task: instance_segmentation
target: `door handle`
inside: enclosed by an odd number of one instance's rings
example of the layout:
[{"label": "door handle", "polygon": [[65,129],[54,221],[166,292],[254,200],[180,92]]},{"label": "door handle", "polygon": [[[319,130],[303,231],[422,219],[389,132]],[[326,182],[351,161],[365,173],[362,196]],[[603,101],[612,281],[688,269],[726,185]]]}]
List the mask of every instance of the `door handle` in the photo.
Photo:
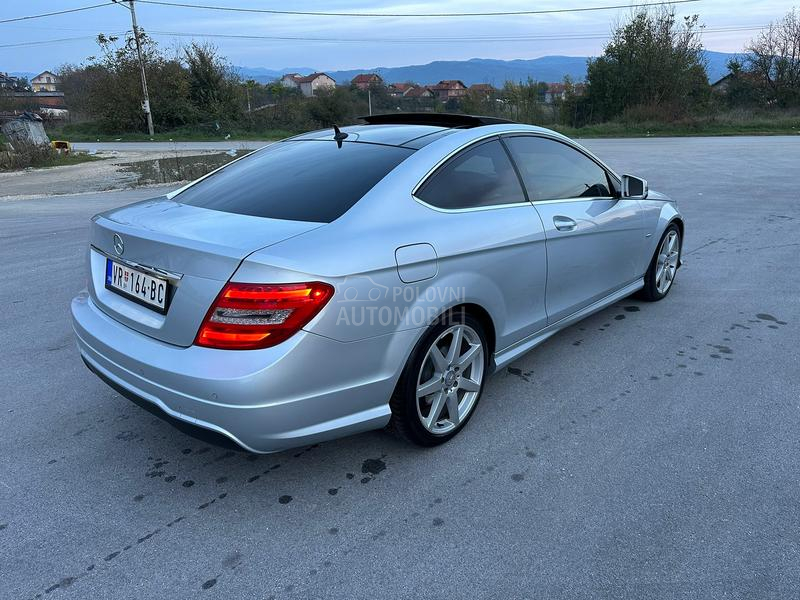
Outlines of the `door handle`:
[{"label": "door handle", "polygon": [[577,225],[576,221],[568,217],[564,216],[553,216],[553,222],[557,230],[562,231],[571,231],[575,229]]}]

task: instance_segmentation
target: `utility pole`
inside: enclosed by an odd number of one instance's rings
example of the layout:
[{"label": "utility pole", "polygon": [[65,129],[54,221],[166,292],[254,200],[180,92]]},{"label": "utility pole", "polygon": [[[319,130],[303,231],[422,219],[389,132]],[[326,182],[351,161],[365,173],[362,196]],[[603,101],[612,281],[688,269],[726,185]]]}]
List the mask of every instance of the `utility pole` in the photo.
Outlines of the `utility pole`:
[{"label": "utility pole", "polygon": [[371,117],[372,113],[372,108],[371,95],[371,91],[368,87],[368,98],[369,114]]},{"label": "utility pole", "polygon": [[154,130],[148,91],[146,77],[145,68],[141,49],[138,26],[135,11],[134,0],[127,0],[127,7],[124,3],[125,0],[113,0],[113,2],[121,4],[130,10],[132,23],[132,27],[136,45],[137,54],[140,66],[143,98],[142,108],[145,113],[147,120],[149,135],[154,136]]}]

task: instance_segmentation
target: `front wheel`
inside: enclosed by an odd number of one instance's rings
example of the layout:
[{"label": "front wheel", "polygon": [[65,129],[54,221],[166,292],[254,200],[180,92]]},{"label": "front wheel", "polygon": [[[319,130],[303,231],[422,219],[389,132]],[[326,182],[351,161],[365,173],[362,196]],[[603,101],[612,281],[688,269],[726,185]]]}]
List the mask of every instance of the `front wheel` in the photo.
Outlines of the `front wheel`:
[{"label": "front wheel", "polygon": [[410,441],[423,446],[433,446],[446,442],[462,429],[473,413],[483,390],[484,382],[488,372],[488,347],[482,324],[469,314],[454,313],[432,326],[413,351],[406,366],[391,400],[392,417],[390,427]]},{"label": "front wheel", "polygon": [[680,262],[681,243],[680,232],[676,224],[668,226],[661,239],[644,279],[645,285],[640,294],[643,299],[649,301],[657,301],[663,299],[669,292],[674,282]]}]

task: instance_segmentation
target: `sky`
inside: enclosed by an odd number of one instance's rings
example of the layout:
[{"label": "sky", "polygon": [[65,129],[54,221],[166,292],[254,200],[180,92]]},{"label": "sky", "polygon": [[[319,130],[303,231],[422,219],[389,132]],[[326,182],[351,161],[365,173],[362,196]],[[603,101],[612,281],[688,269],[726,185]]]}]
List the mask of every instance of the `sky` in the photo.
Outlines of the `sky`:
[{"label": "sky", "polygon": [[[138,24],[166,48],[178,47],[195,39],[211,40],[233,65],[264,68],[305,67],[327,70],[422,64],[437,60],[462,60],[471,58],[526,59],[549,55],[591,56],[600,54],[613,25],[630,13],[628,9],[514,16],[429,18],[387,17],[370,18],[256,14],[163,6],[137,2]],[[109,2],[97,9],[12,23],[0,23],[0,72],[38,72],[68,63],[79,64],[98,50],[93,38],[99,33],[118,34],[131,30],[129,10],[108,0],[0,0],[0,20]],[[178,2],[230,7],[329,12],[418,13],[486,12],[578,8],[629,4],[632,0],[439,0],[432,2],[405,0],[330,0],[326,1],[232,0],[172,0]],[[679,15],[698,14],[707,31],[703,35],[704,46],[711,51],[738,52],[765,25],[785,15],[799,0],[701,0],[674,6]],[[205,37],[221,35],[329,38],[325,41],[288,39],[276,40]]]}]

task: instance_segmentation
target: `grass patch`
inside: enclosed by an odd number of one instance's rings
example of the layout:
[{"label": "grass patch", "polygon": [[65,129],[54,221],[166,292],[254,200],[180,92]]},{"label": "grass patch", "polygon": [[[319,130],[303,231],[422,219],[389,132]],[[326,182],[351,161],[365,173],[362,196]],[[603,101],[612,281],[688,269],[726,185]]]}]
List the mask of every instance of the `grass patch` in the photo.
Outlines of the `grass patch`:
[{"label": "grass patch", "polygon": [[209,128],[189,127],[162,132],[156,132],[152,137],[142,132],[128,132],[116,134],[110,134],[100,131],[94,123],[76,123],[48,129],[47,133],[50,138],[56,140],[64,140],[72,142],[109,142],[120,141],[124,142],[169,141],[226,141],[226,135],[228,140],[276,140],[286,138],[298,132],[279,129],[267,129],[255,131],[239,128],[232,128],[222,127],[218,130]]},{"label": "grass patch", "polygon": [[65,154],[57,155],[53,158],[32,166],[45,168],[50,167],[74,165],[83,163],[103,160],[103,158],[88,154],[84,152],[72,152],[69,154]]},{"label": "grass patch", "polygon": [[73,152],[69,154],[61,154],[48,147],[43,148],[28,148],[18,152],[0,152],[0,171],[10,171],[28,168],[46,168],[73,165],[93,161],[102,160],[102,158],[79,152]]},{"label": "grass patch", "polygon": [[800,134],[800,114],[783,113],[778,115],[764,115],[741,111],[669,123],[663,122],[610,122],[574,128],[557,125],[551,127],[569,137],[586,138],[652,137],[724,136],[749,135],[793,135]]}]

